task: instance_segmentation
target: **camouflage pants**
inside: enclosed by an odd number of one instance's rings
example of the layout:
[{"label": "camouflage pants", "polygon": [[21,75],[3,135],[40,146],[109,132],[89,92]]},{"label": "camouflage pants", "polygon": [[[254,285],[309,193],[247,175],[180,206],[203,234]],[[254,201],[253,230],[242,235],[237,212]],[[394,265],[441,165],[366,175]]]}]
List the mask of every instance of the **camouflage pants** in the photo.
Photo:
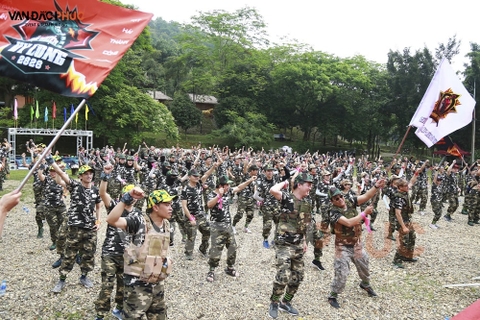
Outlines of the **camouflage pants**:
[{"label": "camouflage pants", "polygon": [[208,263],[211,268],[215,268],[218,267],[219,263],[222,253],[224,246],[227,250],[227,266],[232,267],[234,266],[236,260],[237,246],[232,227],[228,226],[227,228],[220,226],[215,226],[213,223],[211,226],[211,247],[209,253],[209,259]]},{"label": "camouflage pants", "polygon": [[395,208],[394,210],[392,203],[391,206],[389,210],[389,234],[393,234],[393,233],[397,228],[397,221],[395,213]]},{"label": "camouflage pants", "polygon": [[51,240],[53,244],[56,244],[58,235],[58,232],[60,228],[61,223],[66,219],[66,207],[67,206],[63,205],[62,206],[54,207],[45,206],[45,214],[46,220],[49,226]]},{"label": "camouflage pants", "polygon": [[80,267],[82,275],[85,275],[94,269],[94,256],[96,251],[97,237],[97,231],[93,229],[87,229],[76,227],[68,226],[67,233],[67,238],[65,244],[64,257],[59,271],[61,278],[65,278],[72,269],[75,263],[75,258],[78,252],[82,257]]},{"label": "camouflage pants", "polygon": [[206,252],[209,246],[210,230],[209,224],[207,220],[205,215],[200,216],[196,216],[196,225],[192,225],[189,221],[187,227],[187,239],[185,245],[185,255],[192,255],[193,253],[194,246],[197,233],[197,228],[202,235],[201,244],[199,248],[202,252]]},{"label": "camouflage pants", "polygon": [[303,241],[297,245],[282,243],[278,241],[275,243],[276,259],[276,266],[277,272],[273,284],[273,289],[271,299],[273,301],[278,301],[285,291],[286,294],[295,295],[300,285],[304,278],[304,263],[303,259],[304,255],[303,245]]},{"label": "camouflage pants", "polygon": [[416,193],[414,193],[412,192],[411,198],[412,196],[412,202],[414,202],[413,198],[414,199],[416,199],[416,201],[420,201],[420,203],[419,207],[420,211],[424,211],[426,208],[428,192],[429,191],[425,188],[416,188]]},{"label": "camouflage pants", "polygon": [[177,208],[179,209],[173,209],[172,213],[172,217],[169,221],[171,226],[170,241],[172,244],[174,240],[175,226],[174,222],[177,222],[182,237],[186,237],[187,233],[187,227],[189,227],[185,224],[187,223],[186,218],[181,208]]},{"label": "camouflage pants", "polygon": [[272,220],[275,213],[275,212],[279,211],[277,206],[268,205],[264,205],[259,209],[262,213],[263,219],[263,228],[262,235],[265,240],[267,240],[271,232],[273,224],[272,225]]},{"label": "camouflage pants", "polygon": [[137,319],[141,319],[145,314],[148,320],[166,320],[167,318],[164,283],[163,281],[157,284],[150,284],[138,281],[133,285],[125,284],[125,296],[123,306],[124,315],[123,320]]},{"label": "camouflage pants", "polygon": [[124,260],[123,255],[112,255],[110,256],[102,256],[101,268],[102,268],[101,274],[102,282],[97,300],[94,302],[97,315],[105,317],[109,314],[111,307],[111,296],[116,283],[115,304],[116,302],[117,307],[123,308],[124,290]]},{"label": "camouflage pants", "polygon": [[115,178],[111,178],[108,182],[107,188],[107,192],[108,192],[112,199],[118,200],[121,194],[122,186],[120,182]]},{"label": "camouflage pants", "polygon": [[471,207],[468,211],[468,221],[471,222],[478,222],[480,218],[480,192],[476,190],[472,190],[473,192],[473,199]]},{"label": "camouflage pants", "polygon": [[434,224],[440,219],[442,212],[443,207],[443,203],[440,201],[432,201],[431,199],[432,212],[433,210],[434,216],[432,222]]},{"label": "camouflage pants", "polygon": [[398,225],[398,229],[399,235],[398,233],[399,242],[397,250],[394,257],[394,263],[401,263],[403,260],[403,258],[407,258],[411,259],[413,256],[415,245],[416,235],[412,222],[408,222],[404,224],[408,228],[408,232],[404,233],[400,225]]},{"label": "camouflage pants", "polygon": [[65,248],[65,244],[67,237],[68,228],[67,221],[68,223],[68,219],[65,215],[63,219],[60,223],[59,228],[57,233],[56,248],[58,254],[62,256],[63,256]]},{"label": "camouflage pants", "polygon": [[357,270],[357,272],[363,284],[367,285],[370,281],[369,262],[369,258],[367,253],[363,246],[362,242],[358,242],[354,245],[350,246],[335,244],[334,271],[334,278],[331,285],[331,292],[338,294],[343,292],[346,284],[347,278],[350,272],[350,262],[353,262]]},{"label": "camouflage pants", "polygon": [[234,217],[232,225],[235,226],[242,218],[244,214],[245,212],[246,214],[245,225],[246,228],[250,224],[253,219],[254,215],[254,211],[256,202],[253,198],[238,197],[238,207],[237,212]]},{"label": "camouflage pants", "polygon": [[[307,243],[311,243],[314,247],[314,259],[319,260],[323,254],[322,250],[323,248],[323,240],[324,234],[321,229],[317,229],[315,221],[313,220],[311,224],[308,226],[307,233]],[[328,226],[327,229],[328,231]]]},{"label": "camouflage pants", "polygon": [[468,212],[475,206],[476,198],[476,193],[478,193],[474,190],[470,190],[470,191],[465,193],[463,208],[463,210],[467,211]]},{"label": "camouflage pants", "polygon": [[459,205],[458,197],[456,194],[452,193],[448,193],[447,196],[448,203],[447,214],[452,215],[457,209]]},{"label": "camouflage pants", "polygon": [[329,202],[321,204],[321,226],[320,230],[312,229],[312,243],[314,246],[314,255],[315,259],[319,260],[322,255],[323,257],[323,247],[330,242],[330,237],[331,231],[330,229],[328,213],[330,209],[331,204]]},{"label": "camouflage pants", "polygon": [[44,203],[42,192],[42,188],[40,187],[33,187],[35,202],[36,213],[35,218],[37,225],[39,228],[43,227],[43,221],[45,218],[45,208],[43,203]]}]

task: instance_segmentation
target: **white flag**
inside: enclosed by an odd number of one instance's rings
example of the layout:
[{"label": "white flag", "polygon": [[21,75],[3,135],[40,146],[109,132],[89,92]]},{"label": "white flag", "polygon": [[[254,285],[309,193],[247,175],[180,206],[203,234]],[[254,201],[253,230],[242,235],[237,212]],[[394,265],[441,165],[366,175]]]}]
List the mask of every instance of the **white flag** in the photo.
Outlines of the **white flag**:
[{"label": "white flag", "polygon": [[476,103],[453,70],[447,59],[443,58],[437,70],[410,123],[411,126],[417,127],[415,133],[429,148],[440,140],[440,139],[470,123],[474,117],[472,113]]}]

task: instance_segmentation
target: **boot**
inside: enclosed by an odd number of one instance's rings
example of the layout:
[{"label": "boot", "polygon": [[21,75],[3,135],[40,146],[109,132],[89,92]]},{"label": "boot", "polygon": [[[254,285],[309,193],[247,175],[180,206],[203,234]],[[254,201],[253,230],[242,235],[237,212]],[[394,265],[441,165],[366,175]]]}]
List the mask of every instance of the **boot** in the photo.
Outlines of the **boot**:
[{"label": "boot", "polygon": [[43,235],[44,229],[42,225],[41,227],[39,227],[37,235],[37,238],[43,238]]}]

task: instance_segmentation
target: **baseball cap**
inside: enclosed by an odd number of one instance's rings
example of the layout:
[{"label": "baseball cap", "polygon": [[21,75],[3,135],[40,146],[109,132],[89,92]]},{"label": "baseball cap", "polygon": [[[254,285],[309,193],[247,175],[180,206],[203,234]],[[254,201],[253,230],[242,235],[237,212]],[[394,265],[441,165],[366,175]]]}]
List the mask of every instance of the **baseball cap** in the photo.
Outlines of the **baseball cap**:
[{"label": "baseball cap", "polygon": [[303,172],[299,174],[298,174],[295,179],[295,183],[308,182],[313,182],[313,178],[312,177],[309,173]]},{"label": "baseball cap", "polygon": [[163,190],[156,190],[149,194],[147,204],[147,209],[151,208],[156,204],[167,202],[171,202],[171,201],[176,199],[177,197],[176,195],[174,196],[169,195],[167,191]]},{"label": "baseball cap", "polygon": [[233,183],[233,181],[229,180],[227,176],[225,175],[221,176],[220,176],[218,180],[218,184],[220,185],[224,185]]},{"label": "baseball cap", "polygon": [[251,165],[248,170],[249,171],[259,170],[258,166],[254,164],[255,165]]},{"label": "baseball cap", "polygon": [[81,175],[88,171],[90,171],[94,172],[94,171],[90,166],[86,165],[83,165],[79,168],[78,175]]},{"label": "baseball cap", "polygon": [[332,174],[327,170],[323,170],[322,173],[323,176],[330,175]]},{"label": "baseball cap", "polygon": [[335,187],[330,187],[328,191],[328,195],[330,199],[336,196],[337,195],[342,194],[342,193],[339,189]]},{"label": "baseball cap", "polygon": [[266,171],[270,170],[274,170],[274,169],[273,165],[269,164],[265,165],[264,171],[265,170]]},{"label": "baseball cap", "polygon": [[191,169],[188,174],[190,176],[200,176],[199,172],[195,169]]}]

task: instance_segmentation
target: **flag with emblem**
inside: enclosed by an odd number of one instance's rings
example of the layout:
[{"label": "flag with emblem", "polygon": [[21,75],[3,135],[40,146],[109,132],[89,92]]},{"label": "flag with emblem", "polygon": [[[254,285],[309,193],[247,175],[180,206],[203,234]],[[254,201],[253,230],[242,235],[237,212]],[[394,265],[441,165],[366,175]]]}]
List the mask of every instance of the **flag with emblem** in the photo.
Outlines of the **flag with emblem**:
[{"label": "flag with emblem", "polygon": [[417,128],[415,133],[429,148],[440,140],[440,139],[470,123],[473,118],[473,110],[475,106],[475,101],[453,70],[447,59],[443,58],[428,87],[409,125]]},{"label": "flag with emblem", "polygon": [[152,18],[152,14],[129,9],[95,0],[24,0],[11,2],[0,8],[0,75],[29,83],[65,96],[83,98],[87,99],[93,95],[103,81],[140,34]]}]

